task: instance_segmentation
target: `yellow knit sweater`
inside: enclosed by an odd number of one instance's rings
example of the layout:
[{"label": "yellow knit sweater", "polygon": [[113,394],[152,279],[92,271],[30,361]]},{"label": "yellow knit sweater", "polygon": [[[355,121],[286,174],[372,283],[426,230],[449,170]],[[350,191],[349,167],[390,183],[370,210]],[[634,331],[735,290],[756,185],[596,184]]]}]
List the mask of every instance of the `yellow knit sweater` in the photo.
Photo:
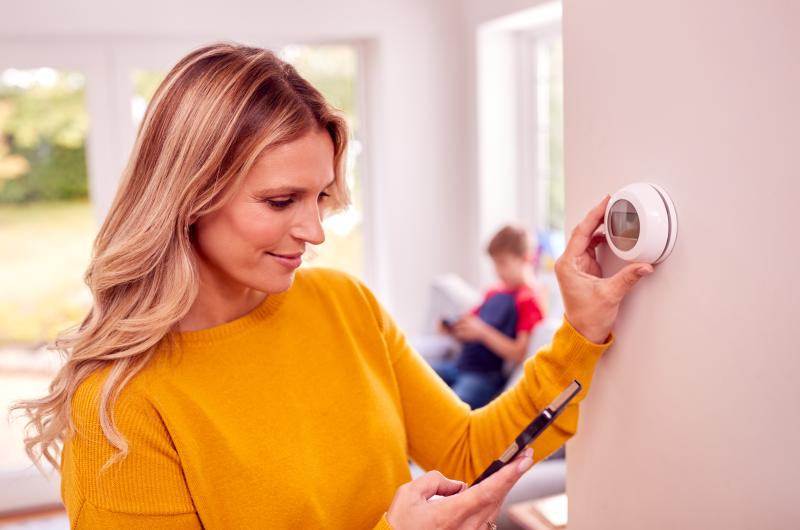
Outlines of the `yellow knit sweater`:
[{"label": "yellow knit sweater", "polygon": [[[114,411],[116,423],[129,444],[128,458],[100,473],[100,469],[114,451],[99,429],[98,398],[106,370],[98,371],[80,385],[72,404],[77,433],[65,443],[62,461],[62,494],[73,529],[178,529],[323,528],[327,529],[390,528],[384,515],[398,486],[410,480],[408,457],[425,469],[439,469],[445,476],[466,481],[474,479],[543,407],[575,377],[588,389],[597,360],[613,339],[602,345],[591,344],[565,321],[551,344],[526,362],[522,380],[483,409],[470,411],[410,347],[394,322],[366,287],[348,275],[325,269],[301,269],[288,292],[268,296],[259,307],[237,320],[205,330],[177,333],[181,345],[168,349],[163,345],[151,363],[125,387]],[[573,404],[534,445],[536,460],[541,460],[562,445],[576,430],[579,408]]]}]

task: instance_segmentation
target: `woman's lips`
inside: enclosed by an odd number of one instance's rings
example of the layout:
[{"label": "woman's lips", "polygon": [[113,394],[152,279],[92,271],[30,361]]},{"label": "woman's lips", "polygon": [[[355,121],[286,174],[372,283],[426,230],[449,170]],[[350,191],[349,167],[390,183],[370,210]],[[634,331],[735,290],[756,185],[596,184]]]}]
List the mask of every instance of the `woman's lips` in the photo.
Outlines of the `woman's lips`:
[{"label": "woman's lips", "polygon": [[277,262],[285,267],[290,270],[296,269],[301,265],[302,261],[302,254],[279,254],[267,252],[267,254],[277,261]]}]

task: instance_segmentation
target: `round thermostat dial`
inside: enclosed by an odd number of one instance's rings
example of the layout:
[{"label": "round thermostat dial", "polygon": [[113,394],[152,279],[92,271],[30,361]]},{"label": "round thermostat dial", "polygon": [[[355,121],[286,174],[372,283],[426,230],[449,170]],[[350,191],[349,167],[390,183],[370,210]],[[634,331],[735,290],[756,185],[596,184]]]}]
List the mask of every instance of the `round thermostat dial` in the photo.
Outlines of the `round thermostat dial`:
[{"label": "round thermostat dial", "polygon": [[624,187],[612,195],[606,208],[604,226],[607,240],[610,248],[621,259],[634,262],[660,263],[668,257],[674,246],[677,235],[677,217],[673,202],[663,188],[651,183],[635,183]]}]

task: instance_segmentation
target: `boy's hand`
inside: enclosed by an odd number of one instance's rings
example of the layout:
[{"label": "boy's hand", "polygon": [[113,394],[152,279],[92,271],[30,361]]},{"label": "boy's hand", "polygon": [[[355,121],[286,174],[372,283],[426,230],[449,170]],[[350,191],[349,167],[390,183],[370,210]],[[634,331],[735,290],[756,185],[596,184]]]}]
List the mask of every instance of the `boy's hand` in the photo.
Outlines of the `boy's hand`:
[{"label": "boy's hand", "polygon": [[444,323],[440,321],[437,328],[439,334],[450,336],[452,333],[452,328],[450,328],[444,325]]},{"label": "boy's hand", "polygon": [[459,340],[465,342],[482,342],[487,332],[488,325],[478,317],[470,314],[463,317],[457,321],[453,327],[453,335]]}]

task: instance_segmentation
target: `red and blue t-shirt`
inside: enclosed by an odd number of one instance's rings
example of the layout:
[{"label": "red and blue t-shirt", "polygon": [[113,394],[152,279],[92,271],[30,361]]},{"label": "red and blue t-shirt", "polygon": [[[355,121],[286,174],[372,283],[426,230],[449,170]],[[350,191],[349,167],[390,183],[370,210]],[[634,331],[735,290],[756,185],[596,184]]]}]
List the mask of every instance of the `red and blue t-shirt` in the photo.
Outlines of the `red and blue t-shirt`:
[{"label": "red and blue t-shirt", "polygon": [[[516,289],[509,289],[504,287],[491,289],[487,291],[481,304],[472,310],[471,314],[475,315],[502,333],[511,338],[516,338],[519,333],[524,332],[530,333],[534,327],[543,317],[533,291],[530,286],[524,285]],[[458,360],[457,366],[460,370],[484,372],[502,370],[503,358],[497,355],[480,342],[469,342],[464,344],[461,355]]]}]

